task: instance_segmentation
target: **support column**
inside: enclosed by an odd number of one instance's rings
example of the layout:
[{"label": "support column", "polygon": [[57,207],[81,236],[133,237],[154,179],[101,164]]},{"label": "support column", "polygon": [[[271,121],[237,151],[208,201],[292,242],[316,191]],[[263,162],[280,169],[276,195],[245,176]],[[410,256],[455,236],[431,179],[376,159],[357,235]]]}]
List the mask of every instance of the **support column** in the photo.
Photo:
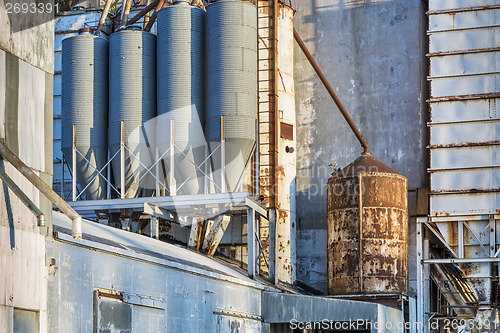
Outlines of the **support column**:
[{"label": "support column", "polygon": [[248,276],[253,279],[255,275],[256,255],[256,240],[255,231],[256,233],[255,226],[255,211],[252,209],[247,209],[247,222],[248,256]]}]

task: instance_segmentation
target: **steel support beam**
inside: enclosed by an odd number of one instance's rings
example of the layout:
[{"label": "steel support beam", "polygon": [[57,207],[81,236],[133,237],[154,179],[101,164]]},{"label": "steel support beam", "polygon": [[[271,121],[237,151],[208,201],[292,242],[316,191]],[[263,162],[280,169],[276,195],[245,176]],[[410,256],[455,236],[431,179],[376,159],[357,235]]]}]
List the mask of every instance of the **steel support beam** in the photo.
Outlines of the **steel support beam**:
[{"label": "steel support beam", "polygon": [[250,278],[254,278],[256,269],[256,238],[255,213],[255,209],[247,209],[247,228],[248,258],[247,262],[248,270],[248,275]]},{"label": "steel support beam", "polygon": [[216,217],[214,222],[206,239],[203,250],[207,255],[212,256],[214,255],[221,240],[231,220],[231,217],[227,215],[220,215]]}]

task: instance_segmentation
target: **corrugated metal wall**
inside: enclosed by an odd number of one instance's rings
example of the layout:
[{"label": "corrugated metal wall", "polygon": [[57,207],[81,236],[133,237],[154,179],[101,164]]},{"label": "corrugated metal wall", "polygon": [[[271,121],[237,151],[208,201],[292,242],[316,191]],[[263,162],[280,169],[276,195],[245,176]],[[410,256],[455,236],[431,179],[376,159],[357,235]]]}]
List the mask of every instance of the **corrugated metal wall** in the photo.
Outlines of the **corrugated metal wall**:
[{"label": "corrugated metal wall", "polygon": [[[100,18],[101,10],[89,10],[84,12],[80,11],[68,12],[69,15],[58,16],[55,21],[54,56],[53,107],[53,170],[54,174],[53,181],[53,188],[57,193],[62,194],[61,190],[62,176],[62,165],[63,157],[61,149],[61,117],[62,71],[62,40],[68,37],[74,36],[78,34],[78,30],[87,26],[96,26]],[[69,200],[71,197],[71,175],[69,169],[65,166],[65,175],[64,198]]]},{"label": "corrugated metal wall", "polygon": [[497,110],[500,94],[500,28],[500,5],[495,0],[483,1],[457,0],[453,1],[431,0],[429,4],[429,48],[430,74],[429,78],[431,91],[429,103],[431,115],[430,126],[430,179],[431,185],[430,212],[433,216],[488,214],[498,213],[500,206],[500,139],[500,123]]}]

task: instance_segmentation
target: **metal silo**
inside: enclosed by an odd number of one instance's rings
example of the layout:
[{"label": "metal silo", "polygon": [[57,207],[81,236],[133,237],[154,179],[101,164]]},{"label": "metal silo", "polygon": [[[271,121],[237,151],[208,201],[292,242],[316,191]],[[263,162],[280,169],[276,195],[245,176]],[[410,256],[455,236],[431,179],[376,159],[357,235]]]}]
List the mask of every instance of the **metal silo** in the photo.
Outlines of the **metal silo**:
[{"label": "metal silo", "polygon": [[[133,28],[116,32],[110,36],[109,68],[109,110],[110,114],[109,129],[109,149],[112,156],[119,151],[121,143],[121,122],[124,124],[123,135],[126,147],[136,156],[134,157],[127,151],[125,155],[125,187],[126,197],[135,197],[148,192],[147,190],[154,189],[154,185],[148,185],[144,179],[139,182],[140,175],[145,172],[144,167],[140,165],[139,159],[145,167],[152,165],[154,157],[155,135],[154,126],[145,127],[144,124],[156,116],[156,35]],[[114,176],[117,187],[121,187],[121,179],[120,154],[112,162]]]},{"label": "metal silo", "polygon": [[[177,0],[174,4],[159,11],[157,18],[157,34],[158,42],[157,55],[158,77],[158,113],[157,124],[162,130],[157,132],[157,142],[161,154],[168,149],[172,138],[177,147],[174,158],[174,173],[179,194],[198,194],[201,186],[199,180],[202,176],[196,172],[196,166],[188,160],[194,161],[198,165],[203,162],[205,151],[205,139],[203,129],[205,118],[205,10],[190,5],[188,0]],[[173,121],[173,137],[171,133],[171,121]],[[168,170],[171,164],[166,164]]]},{"label": "metal silo", "polygon": [[[62,138],[61,147],[66,160],[71,164],[73,153],[73,126],[75,126],[76,134],[76,148],[96,169],[102,169],[106,163],[107,153],[108,101],[108,41],[87,32],[83,32],[78,35],[64,39],[62,43]],[[93,200],[106,198],[106,184],[104,179],[98,175],[94,168],[81,156],[77,152],[76,157],[76,170],[73,171],[82,189],[90,183],[85,192],[87,198]]]},{"label": "metal silo", "polygon": [[328,181],[328,197],[327,201],[328,219],[328,294],[336,295],[361,294],[405,293],[408,291],[408,272],[407,255],[408,233],[407,200],[407,179],[370,155],[363,155],[342,170],[335,173]]},{"label": "metal silo", "polygon": [[[207,7],[207,113],[205,131],[207,139],[212,150],[216,148],[221,140],[221,115],[224,119],[226,186],[225,191],[236,191],[241,184],[240,180],[245,164],[249,158],[255,143],[258,95],[257,68],[257,9],[253,4],[243,1],[230,1],[226,0],[212,3]],[[220,150],[212,157],[212,165],[215,177],[220,185],[221,165]]]}]

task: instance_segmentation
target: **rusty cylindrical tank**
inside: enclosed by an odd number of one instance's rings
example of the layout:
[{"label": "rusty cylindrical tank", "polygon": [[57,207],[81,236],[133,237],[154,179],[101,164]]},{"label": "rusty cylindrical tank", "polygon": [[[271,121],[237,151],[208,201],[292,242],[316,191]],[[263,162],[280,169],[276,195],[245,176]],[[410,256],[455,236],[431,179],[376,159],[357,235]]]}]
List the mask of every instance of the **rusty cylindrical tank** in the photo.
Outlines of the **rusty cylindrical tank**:
[{"label": "rusty cylindrical tank", "polygon": [[328,183],[328,293],[334,295],[404,293],[408,291],[407,247],[408,239],[407,194],[407,179],[367,153],[340,171],[334,173]]}]

